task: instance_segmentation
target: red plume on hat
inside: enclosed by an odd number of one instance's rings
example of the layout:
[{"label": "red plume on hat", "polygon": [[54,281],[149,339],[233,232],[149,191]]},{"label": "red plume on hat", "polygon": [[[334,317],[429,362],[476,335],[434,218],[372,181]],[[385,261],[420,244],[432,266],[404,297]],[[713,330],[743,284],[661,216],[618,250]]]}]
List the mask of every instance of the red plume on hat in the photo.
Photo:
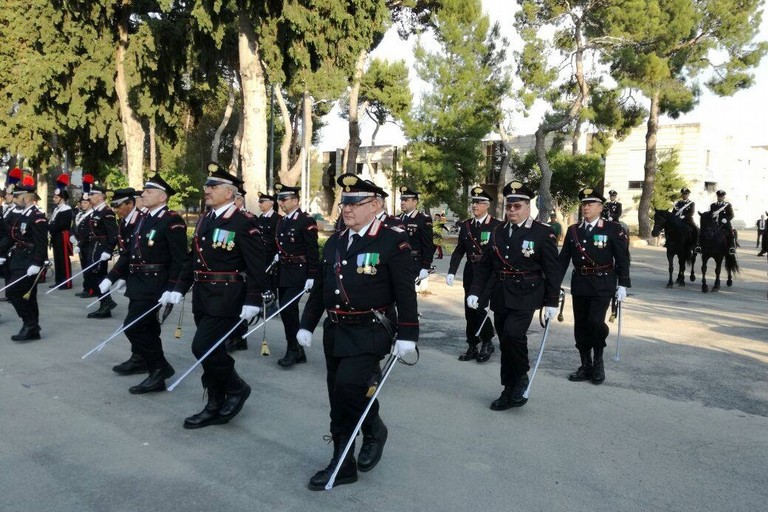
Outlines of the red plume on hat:
[{"label": "red plume on hat", "polygon": [[87,194],[88,193],[89,193],[91,189],[91,185],[94,183],[94,179],[93,175],[89,174],[85,174],[82,178],[82,184],[83,192]]},{"label": "red plume on hat", "polygon": [[65,174],[60,174],[56,179],[56,184],[61,187],[67,187],[69,184],[69,175]]},{"label": "red plume on hat", "polygon": [[33,187],[35,186],[35,182],[32,176],[25,176],[22,180],[22,186],[27,187]]},{"label": "red plume on hat", "polygon": [[7,184],[12,185],[17,183],[21,180],[22,176],[22,172],[20,168],[16,167],[8,172],[6,180]]}]

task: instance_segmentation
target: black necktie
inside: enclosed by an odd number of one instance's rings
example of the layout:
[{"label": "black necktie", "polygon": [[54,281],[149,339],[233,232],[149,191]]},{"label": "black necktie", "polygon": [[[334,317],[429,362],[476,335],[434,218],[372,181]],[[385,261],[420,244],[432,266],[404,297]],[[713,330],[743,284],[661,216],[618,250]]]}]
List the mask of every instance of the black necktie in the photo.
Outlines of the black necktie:
[{"label": "black necktie", "polygon": [[586,228],[587,234],[589,234],[591,233],[593,228],[592,224],[587,224]]},{"label": "black necktie", "polygon": [[349,244],[347,249],[347,253],[348,253],[352,250],[351,249],[355,244],[361,237],[360,235],[355,233],[356,234],[352,234],[350,238],[351,242]]},{"label": "black necktie", "polygon": [[519,229],[519,225],[515,224],[512,224],[510,227],[510,237]]}]

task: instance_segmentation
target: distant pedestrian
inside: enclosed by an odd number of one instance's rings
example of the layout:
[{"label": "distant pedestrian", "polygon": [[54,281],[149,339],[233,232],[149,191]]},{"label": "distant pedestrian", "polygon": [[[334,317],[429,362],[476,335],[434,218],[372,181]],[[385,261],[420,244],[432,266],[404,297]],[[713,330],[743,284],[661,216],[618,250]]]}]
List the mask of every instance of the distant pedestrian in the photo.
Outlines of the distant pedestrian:
[{"label": "distant pedestrian", "polygon": [[[765,215],[761,215],[759,220],[756,222],[757,232],[756,244],[756,248],[760,247],[762,239],[765,235],[766,223]],[[757,256],[761,256],[765,253],[762,250]]]},{"label": "distant pedestrian", "polygon": [[562,236],[562,225],[557,221],[557,217],[555,212],[551,212],[549,224],[556,237],[556,242],[558,246]]}]

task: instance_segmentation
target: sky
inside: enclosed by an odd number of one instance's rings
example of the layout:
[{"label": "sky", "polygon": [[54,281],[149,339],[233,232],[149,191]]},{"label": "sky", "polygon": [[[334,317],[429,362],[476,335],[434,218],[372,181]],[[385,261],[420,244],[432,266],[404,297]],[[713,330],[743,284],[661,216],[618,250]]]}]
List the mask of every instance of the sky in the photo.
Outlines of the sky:
[{"label": "sky", "polygon": [[[720,98],[705,90],[697,107],[691,112],[676,120],[662,119],[661,124],[678,123],[699,123],[738,137],[746,145],[768,145],[768,131],[765,127],[764,116],[768,116],[768,57],[765,57],[755,72],[755,85],[728,98]],[[512,49],[520,46],[513,27],[514,0],[483,0],[483,8],[493,22],[499,22],[503,35],[510,39]],[[339,117],[338,110],[334,109],[326,118],[327,125],[322,129],[319,147],[322,152],[345,147],[348,137],[348,128],[345,120]],[[371,56],[389,60],[405,59],[411,67],[413,63],[412,47],[413,41],[402,42],[394,31],[390,31]],[[544,107],[534,110],[528,118],[517,116],[512,119],[512,135],[533,134],[544,112]],[[390,123],[380,129],[376,139],[376,145],[404,145],[406,141],[398,127]],[[370,145],[374,124],[369,118],[361,120],[361,133],[364,146]],[[411,69],[411,89],[416,95],[427,86],[416,77],[415,71]],[[768,15],[764,15],[758,40],[768,40]]]}]

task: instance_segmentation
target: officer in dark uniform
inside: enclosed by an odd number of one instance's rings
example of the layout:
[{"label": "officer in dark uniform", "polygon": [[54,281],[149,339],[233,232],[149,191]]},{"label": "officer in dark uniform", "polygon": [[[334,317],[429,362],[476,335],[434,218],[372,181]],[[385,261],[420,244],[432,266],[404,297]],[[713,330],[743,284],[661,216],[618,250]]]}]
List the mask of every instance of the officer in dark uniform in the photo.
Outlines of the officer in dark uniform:
[{"label": "officer in dark uniform", "polygon": [[614,190],[609,190],[609,201],[605,202],[602,212],[601,217],[606,220],[615,222],[619,223],[622,212],[622,203],[617,201],[617,192]]},{"label": "officer in dark uniform", "polygon": [[[98,291],[99,285],[108,274],[108,262],[112,257],[114,251],[118,244],[118,229],[116,216],[113,210],[106,204],[107,190],[102,184],[94,183],[91,187],[89,198],[94,211],[87,220],[88,226],[88,240],[89,264],[98,261],[102,262],[87,272],[90,277],[94,295]],[[100,299],[100,306],[98,310],[87,315],[88,318],[106,318],[111,317],[111,312],[117,305],[110,295]]]},{"label": "officer in dark uniform", "polygon": [[556,238],[550,227],[531,218],[530,202],[534,194],[528,186],[518,181],[507,183],[503,190],[506,202],[506,223],[497,225],[493,231],[479,261],[474,264],[474,276],[467,303],[470,308],[477,309],[490,281],[490,306],[494,314],[494,321],[500,340],[501,362],[501,383],[504,388],[499,398],[491,403],[491,409],[497,411],[523,406],[528,400],[523,395],[529,384],[527,373],[530,369],[528,357],[527,332],[535,311],[540,308],[545,307],[545,319],[553,319],[557,314],[561,277],[558,266]]},{"label": "officer in dark uniform", "polygon": [[[405,225],[399,217],[388,214],[386,210],[386,200],[389,196],[384,189],[376,185],[371,180],[365,180],[367,183],[375,188],[376,193],[375,197],[376,201],[377,209],[375,213],[376,218],[382,222],[386,227],[396,227],[405,229]],[[343,215],[340,215],[339,218],[343,221]]]},{"label": "officer in dark uniform", "polygon": [[[266,268],[264,244],[257,219],[250,214],[237,209],[234,204],[235,193],[243,181],[227,172],[220,166],[213,162],[208,165],[209,174],[204,186],[205,201],[210,210],[198,220],[193,237],[190,265],[174,291],[167,296],[168,303],[177,304],[193,282],[193,313],[197,328],[192,344],[194,357],[200,358],[225,334],[237,324],[243,322],[247,323],[260,313],[261,295],[267,288],[265,273]],[[222,342],[202,363],[203,368],[202,385],[208,392],[208,402],[202,411],[185,419],[183,428],[194,429],[228,422],[239,413],[250,394],[252,388],[236,373],[234,359],[228,354]]]},{"label": "officer in dark uniform", "polygon": [[697,244],[698,240],[698,226],[694,223],[695,203],[689,199],[690,191],[686,186],[681,189],[681,198],[673,205],[672,212],[674,215],[683,220],[690,226],[692,235],[692,241]]},{"label": "officer in dark uniform", "polygon": [[[247,350],[248,346],[247,341],[244,337],[248,329],[248,325],[242,322],[238,327],[225,342],[225,347],[228,352],[232,352],[242,350]],[[244,212],[250,213],[245,204],[246,190],[241,186],[239,186],[235,196],[235,207]],[[262,238],[264,238],[264,233],[262,229]],[[261,222],[260,225],[261,230]]]},{"label": "officer in dark uniform", "polygon": [[[451,256],[448,273],[446,277],[446,285],[453,286],[455,274],[464,256],[468,256],[463,272],[464,308],[466,323],[466,342],[468,346],[467,351],[458,358],[461,362],[475,360],[480,363],[488,361],[494,351],[492,339],[494,335],[492,322],[484,322],[479,336],[477,335],[485,316],[484,312],[469,308],[465,303],[473,283],[473,265],[479,261],[494,229],[503,222],[492,217],[488,212],[492,197],[478,186],[471,188],[470,195],[472,217],[460,223],[457,247]],[[482,343],[480,350],[477,346]]]},{"label": "officer in dark uniform", "polygon": [[[310,346],[313,332],[326,310],[327,316],[323,326],[323,345],[326,363],[331,422],[330,429],[335,449],[330,464],[311,478],[308,487],[312,490],[322,490],[327,483],[368,402],[366,395],[369,377],[392,347],[395,338],[394,354],[401,355],[414,351],[418,335],[418,317],[415,291],[410,263],[410,250],[405,232],[399,228],[388,228],[375,218],[377,189],[356,176],[347,174],[339,177],[337,181],[342,187],[342,213],[347,229],[333,234],[325,244],[322,259],[322,267],[302,315],[301,328],[297,336],[303,346]],[[379,404],[375,401],[368,414],[375,420],[371,435],[364,438],[360,462],[356,463],[352,448],[343,463],[335,481],[335,485],[357,482],[357,470],[366,471],[373,469],[380,459],[388,432],[379,415]]]},{"label": "officer in dark uniform", "polygon": [[[73,245],[73,253],[78,254],[82,269],[87,268],[89,263],[89,242],[88,238],[89,230],[89,225],[88,220],[93,212],[88,196],[89,196],[90,186],[84,180],[83,185],[83,193],[79,202],[79,212],[75,215],[74,228],[74,233],[70,238]],[[75,295],[82,298],[86,298],[92,296],[94,292],[90,285],[92,280],[89,273],[87,271],[83,276],[83,290]]]},{"label": "officer in dark uniform", "polygon": [[275,297],[278,289],[279,265],[274,261],[277,254],[277,246],[275,242],[275,238],[277,226],[282,217],[276,209],[276,196],[259,192],[259,197],[258,204],[260,212],[258,219],[265,246],[266,259],[268,266],[272,265],[268,276],[269,288]]},{"label": "officer in dark uniform", "polygon": [[576,372],[568,376],[571,381],[591,380],[593,384],[601,384],[605,379],[603,353],[609,331],[605,318],[611,297],[615,296],[618,302],[626,299],[626,288],[630,287],[630,261],[627,236],[619,225],[599,218],[604,199],[598,191],[592,188],[584,188],[579,194],[583,221],[568,228],[559,257],[560,268],[563,277],[572,261],[571,295],[573,303],[575,343],[581,357],[581,365]]},{"label": "officer in dark uniform", "polygon": [[[143,212],[136,207],[136,198],[137,192],[132,187],[115,189],[111,201],[111,206],[117,214],[120,219],[118,223],[118,245],[121,258],[130,258],[130,254],[134,232],[144,216]],[[121,375],[126,375],[147,373],[147,365],[137,345],[131,342],[131,358],[113,367],[113,371]],[[117,270],[122,273],[122,277],[117,279],[114,293],[123,287],[126,282],[126,268]],[[110,273],[109,279],[112,280],[116,274],[113,273],[120,263],[124,268],[125,264],[119,260]],[[131,305],[127,316],[131,317]],[[134,309],[139,307],[137,302]],[[132,336],[127,335],[130,341]],[[130,267],[127,274],[130,274]]]},{"label": "officer in dark uniform", "polygon": [[[70,256],[73,254],[71,241],[74,212],[67,203],[69,196],[67,189],[69,182],[69,175],[63,174],[56,179],[56,186],[53,196],[53,200],[55,207],[51,215],[48,228],[50,233],[55,275],[54,283],[50,287],[52,288],[67,280],[72,276]],[[64,289],[72,289],[72,282],[70,281],[60,287]]]},{"label": "officer in dark uniform", "polygon": [[[121,254],[117,262],[99,286],[101,294],[106,294],[115,281],[126,280],[126,295],[130,300],[124,325],[128,325],[159,302],[164,306],[170,303],[170,295],[180,282],[181,276],[188,264],[189,255],[187,249],[186,224],[181,216],[168,209],[167,201],[176,192],[160,175],[153,173],[145,183],[142,198],[149,212],[142,217],[128,239],[129,245]],[[164,356],[162,345],[160,321],[157,314],[149,314],[125,331],[126,337],[130,340],[132,353],[140,356],[136,360],[130,359],[120,365],[124,371],[115,371],[122,374],[138,373],[142,362],[149,374],[140,384],[128,388],[131,394],[140,394],[166,390],[165,379],[170,378],[175,372]],[[121,190],[120,197],[133,196],[135,191]]]},{"label": "officer in dark uniform", "polygon": [[[14,218],[18,216],[21,212],[17,207],[14,201],[13,192],[15,186],[22,179],[22,171],[17,166],[6,174],[6,181],[3,190],[3,196],[2,217],[0,220],[0,242],[9,235],[10,227],[14,221]],[[7,264],[0,264],[0,275],[7,280],[9,272]],[[0,253],[0,258],[8,259],[8,254],[4,253]],[[8,301],[7,295],[0,297],[0,301]]]},{"label": "officer in dark uniform", "polygon": [[[275,257],[279,259],[279,298],[281,305],[289,301],[304,290],[312,289],[319,265],[318,227],[315,220],[299,208],[299,188],[276,183],[275,187],[278,202],[285,215],[277,222],[275,240],[278,253]],[[282,367],[287,368],[299,363],[306,363],[306,356],[304,350],[296,341],[296,333],[299,328],[299,303],[296,301],[281,312],[287,344],[286,355],[277,362]]]},{"label": "officer in dark uniform", "polygon": [[47,220],[45,214],[34,205],[40,198],[37,194],[34,180],[29,176],[24,178],[13,190],[13,201],[22,212],[17,215],[13,215],[7,229],[7,234],[0,242],[0,265],[7,264],[6,285],[26,275],[21,281],[6,290],[6,295],[24,324],[18,334],[11,336],[12,341],[28,341],[40,339],[39,311],[37,299],[37,283],[42,272],[47,257],[48,237]]},{"label": "officer in dark uniform", "polygon": [[412,258],[415,275],[414,279],[425,280],[428,276],[433,260],[435,249],[433,238],[433,224],[430,216],[418,211],[419,192],[413,190],[406,186],[401,186],[400,191],[402,213],[400,217],[405,226],[412,251]]},{"label": "officer in dark uniform", "polygon": [[726,193],[723,189],[716,192],[717,197],[717,201],[710,205],[710,212],[716,225],[722,226],[725,232],[730,254],[735,254],[736,252],[734,231],[731,222],[734,217],[733,209],[731,204],[725,200]]}]

